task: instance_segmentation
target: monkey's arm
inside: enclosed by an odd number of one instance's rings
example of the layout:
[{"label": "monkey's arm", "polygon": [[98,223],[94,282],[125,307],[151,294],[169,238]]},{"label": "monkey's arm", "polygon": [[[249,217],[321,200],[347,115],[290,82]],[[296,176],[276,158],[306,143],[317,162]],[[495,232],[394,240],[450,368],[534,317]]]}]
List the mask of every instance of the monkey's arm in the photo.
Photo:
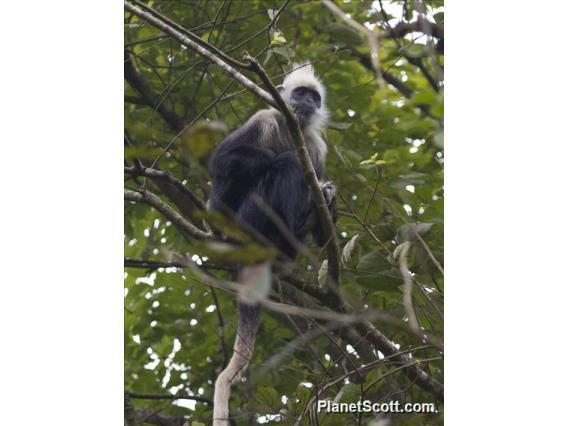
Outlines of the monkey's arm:
[{"label": "monkey's arm", "polygon": [[257,175],[267,167],[275,155],[271,150],[261,147],[258,142],[259,136],[259,131],[258,126],[254,123],[248,123],[227,137],[215,150],[209,163],[209,172],[212,177],[221,179],[228,178],[235,179],[253,177]]},{"label": "monkey's arm", "polygon": [[272,151],[261,147],[258,142],[259,133],[258,126],[253,123],[249,123],[227,137],[215,150],[209,162],[209,173],[213,180],[213,189],[210,206],[213,210],[220,211],[228,209],[234,213],[238,210],[240,204],[247,194],[254,186],[258,178],[267,169],[275,155]]}]

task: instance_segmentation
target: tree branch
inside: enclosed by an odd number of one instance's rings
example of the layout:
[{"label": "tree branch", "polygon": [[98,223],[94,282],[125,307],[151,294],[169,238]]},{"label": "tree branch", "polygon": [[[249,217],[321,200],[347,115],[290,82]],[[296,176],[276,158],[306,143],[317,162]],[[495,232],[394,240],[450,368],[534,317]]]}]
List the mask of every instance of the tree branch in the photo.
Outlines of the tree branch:
[{"label": "tree branch", "polygon": [[[184,46],[190,48],[217,65],[225,72],[232,76],[236,80],[245,88],[256,95],[266,103],[272,106],[276,106],[276,104],[270,95],[262,89],[256,86],[254,82],[247,78],[209,49],[204,47],[205,45],[210,46],[204,42],[196,42],[152,14],[145,11],[125,1],[125,9],[167,34]],[[186,29],[185,34],[190,33]],[[198,38],[197,35],[191,38]]]},{"label": "tree branch", "polygon": [[173,267],[178,268],[183,268],[187,266],[186,264],[178,262],[164,262],[144,260],[139,260],[135,259],[125,258],[124,261],[124,267],[138,268],[150,270],[154,270],[160,268],[169,268]]},{"label": "tree branch", "polygon": [[189,423],[183,416],[168,416],[160,414],[154,410],[142,409],[135,409],[135,417],[137,422],[150,424],[160,426],[182,426]]},{"label": "tree branch", "polygon": [[127,190],[124,191],[124,196],[125,200],[139,202],[143,202],[153,207],[161,213],[167,218],[179,229],[187,236],[199,240],[208,240],[213,238],[213,234],[202,231],[165,203],[157,196],[146,189],[137,191]]},{"label": "tree branch", "polygon": [[[203,47],[215,55],[234,68],[246,69],[247,65],[233,58],[198,36],[183,27],[151,7],[138,0],[131,0],[134,4],[142,9],[152,16],[156,18],[187,37],[194,43]],[[215,21],[214,21],[209,34],[211,34],[215,26]]]},{"label": "tree branch", "polygon": [[204,402],[210,404],[214,403],[208,398],[196,395],[184,395],[162,394],[145,394],[137,393],[126,391],[126,392],[131,399],[159,400],[176,400],[180,399],[193,400],[200,402]]},{"label": "tree branch", "polygon": [[141,168],[137,167],[124,167],[124,171],[129,174],[135,176],[145,176],[155,180],[167,182],[177,189],[180,194],[185,198],[190,200],[193,205],[200,210],[206,210],[205,203],[180,181],[173,177],[170,172],[145,167]]},{"label": "tree branch", "polygon": [[[410,22],[401,22],[389,29],[380,33],[378,37],[381,39],[388,38],[401,38],[410,33],[415,32],[421,32],[426,33],[436,38],[440,39],[444,39],[444,28],[443,24],[437,24],[426,20],[423,16],[419,16],[416,21]],[[425,31],[426,23],[430,27],[428,32]]]},{"label": "tree branch", "polygon": [[124,415],[126,426],[136,426],[136,417],[135,410],[130,401],[129,397],[128,392],[124,391]]},{"label": "tree branch", "polygon": [[[383,79],[395,88],[407,99],[412,100],[412,98],[414,91],[406,86],[403,82],[382,68],[380,68],[380,73]],[[375,70],[370,58],[366,55],[360,52],[354,46],[346,46],[346,48],[353,56],[357,58],[362,65],[369,70],[374,72]],[[427,116],[443,125],[443,121],[439,118],[434,116],[430,110],[429,106],[424,104],[417,104],[416,106]]]},{"label": "tree branch", "polygon": [[[399,350],[390,339],[382,333],[371,324],[356,324],[358,331],[386,356],[392,356],[393,361],[405,365],[412,363],[407,354],[399,354]],[[420,368],[420,366],[413,364],[404,370],[409,379],[420,387],[426,390],[439,399],[443,401],[444,393],[444,389],[443,384]]]},{"label": "tree branch", "polygon": [[[337,330],[337,334],[351,342],[355,348],[354,342],[360,345],[361,340],[358,336],[368,342],[383,354],[391,359],[393,363],[404,365],[410,364],[412,361],[407,354],[401,353],[392,341],[368,321],[353,321],[353,327],[342,327]],[[419,365],[413,364],[404,369],[404,373],[411,381],[441,400],[443,400],[443,384],[423,370]],[[286,297],[293,303],[299,306],[305,306],[309,309],[316,309],[317,305],[298,295],[298,289],[294,286],[288,285],[284,287]],[[335,312],[342,315],[355,315],[352,310],[344,305],[340,305],[341,301],[326,297],[323,301],[312,295],[316,300]],[[439,347],[439,344],[431,343]],[[406,330],[412,332],[411,328]]]},{"label": "tree branch", "polygon": [[[371,71],[375,72],[379,81],[383,80],[395,87],[406,98],[411,99],[413,91],[402,82],[382,68],[379,63],[379,55],[378,53],[379,43],[382,38],[397,38],[403,36],[409,32],[416,30],[421,29],[424,24],[424,18],[420,19],[412,23],[402,23],[382,33],[368,29],[343,12],[335,3],[330,0],[322,0],[322,4],[336,16],[341,19],[348,25],[367,38],[371,54],[370,56],[360,53],[354,46],[346,46],[353,56],[357,57],[362,65]],[[420,104],[417,107],[425,114],[436,121],[442,126],[443,122],[438,118],[432,115],[429,106]],[[432,84],[429,78],[429,74],[421,64],[417,65],[427,78],[429,83]],[[434,81],[434,89],[438,91],[437,85]],[[440,29],[437,28],[436,33],[440,36]],[[427,24],[432,24],[428,20]]]},{"label": "tree branch", "polygon": [[141,97],[148,106],[155,108],[162,117],[174,131],[180,131],[184,127],[182,119],[176,115],[174,111],[170,110],[167,106],[160,102],[158,97],[154,92],[141,73],[138,73],[133,64],[132,58],[125,49],[124,75],[126,80],[135,91],[139,93]]}]

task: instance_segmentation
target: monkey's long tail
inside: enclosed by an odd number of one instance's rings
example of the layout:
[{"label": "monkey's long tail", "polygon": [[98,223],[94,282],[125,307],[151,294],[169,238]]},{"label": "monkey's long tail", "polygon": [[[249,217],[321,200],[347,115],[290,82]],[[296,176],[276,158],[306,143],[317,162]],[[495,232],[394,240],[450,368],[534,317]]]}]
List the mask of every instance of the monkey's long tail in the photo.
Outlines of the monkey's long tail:
[{"label": "monkey's long tail", "polygon": [[258,330],[261,310],[260,305],[251,305],[239,303],[238,308],[239,317],[238,320],[238,328],[233,350],[233,354],[228,364],[218,377],[215,384],[213,420],[213,426],[229,426],[229,401],[231,385],[237,381],[247,367],[254,351],[254,346],[256,334]]}]

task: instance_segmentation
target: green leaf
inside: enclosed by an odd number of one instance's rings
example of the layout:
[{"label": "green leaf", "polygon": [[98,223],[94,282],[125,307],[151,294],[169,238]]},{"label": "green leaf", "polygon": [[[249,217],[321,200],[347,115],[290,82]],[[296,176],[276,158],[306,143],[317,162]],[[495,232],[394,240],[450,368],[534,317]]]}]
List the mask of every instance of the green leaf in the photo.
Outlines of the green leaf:
[{"label": "green leaf", "polygon": [[360,236],[361,235],[357,234],[349,240],[345,245],[342,252],[341,261],[344,266],[349,264],[351,262],[353,254],[355,250],[356,246],[356,244]]},{"label": "green leaf", "polygon": [[410,223],[402,225],[398,228],[397,233],[395,238],[399,244],[406,241],[411,242],[416,242],[418,239],[416,235],[417,234],[421,236],[425,235],[429,231],[433,225],[433,223]]},{"label": "green leaf", "polygon": [[322,262],[322,263],[318,272],[318,281],[319,285],[323,287],[325,285],[327,273],[328,271],[328,261],[327,259]]},{"label": "green leaf", "polygon": [[344,130],[352,126],[353,123],[329,121],[328,126],[328,128],[330,128],[338,130]]},{"label": "green leaf", "polygon": [[392,267],[388,269],[368,275],[358,276],[356,279],[357,284],[370,290],[375,291],[396,292],[400,292],[399,287],[402,283],[402,278],[397,267]]},{"label": "green leaf", "polygon": [[181,141],[182,145],[191,158],[199,159],[210,153],[213,149],[216,143],[222,139],[223,135],[227,133],[227,127],[222,121],[202,121],[197,123],[185,132],[182,136]]},{"label": "green leaf", "polygon": [[425,91],[419,91],[415,92],[412,96],[412,101],[416,103],[417,104],[425,104],[429,105],[434,103],[436,101],[437,97],[436,93],[432,91],[428,91],[424,90]]},{"label": "green leaf", "polygon": [[433,138],[434,145],[440,148],[444,148],[444,134],[442,130],[439,130],[441,131],[436,132]]},{"label": "green leaf", "polygon": [[368,159],[360,162],[360,167],[363,168],[368,168],[381,165],[386,164],[386,160],[377,159],[378,153],[375,153]]},{"label": "green leaf", "polygon": [[360,399],[361,393],[361,388],[359,384],[350,383],[343,386],[340,390],[336,398],[336,401],[344,402],[349,403],[356,402]]},{"label": "green leaf", "polygon": [[428,51],[426,46],[422,44],[414,43],[407,48],[405,47],[404,46],[402,50],[409,56],[415,58],[419,58],[428,56]]},{"label": "green leaf", "polygon": [[265,405],[271,407],[277,407],[281,405],[281,402],[277,392],[273,387],[262,386],[257,389],[256,393],[256,397]]},{"label": "green leaf", "polygon": [[391,265],[389,261],[381,251],[376,250],[362,256],[357,266],[357,271],[372,272],[378,272],[390,267]]},{"label": "green leaf", "polygon": [[292,50],[287,46],[275,46],[268,50],[283,57],[289,62],[291,61],[291,60],[295,55],[294,51]]},{"label": "green leaf", "polygon": [[287,41],[285,37],[283,36],[282,32],[278,31],[274,31],[271,41],[271,46],[276,46],[285,44]]},{"label": "green leaf", "polygon": [[124,148],[124,150],[126,159],[153,159],[163,152],[163,148],[144,146],[128,146]]}]

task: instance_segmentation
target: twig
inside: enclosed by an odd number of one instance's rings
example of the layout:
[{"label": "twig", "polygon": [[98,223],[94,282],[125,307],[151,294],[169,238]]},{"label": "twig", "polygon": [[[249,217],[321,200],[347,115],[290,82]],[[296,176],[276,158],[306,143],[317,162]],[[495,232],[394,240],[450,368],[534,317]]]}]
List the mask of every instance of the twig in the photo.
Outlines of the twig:
[{"label": "twig", "polygon": [[127,59],[124,64],[124,74],[125,78],[132,88],[138,93],[148,106],[155,108],[172,129],[178,131],[183,128],[183,120],[175,114],[176,113],[161,103],[158,97],[154,92],[141,73],[137,73],[132,60],[131,62],[129,53],[125,50],[125,56]]},{"label": "twig", "polygon": [[216,311],[218,319],[218,326],[220,338],[220,344],[223,355],[223,370],[228,363],[229,359],[229,354],[227,350],[227,347],[224,330],[224,325],[225,325],[223,316],[220,308],[220,304],[215,290],[213,287],[210,287],[213,300],[216,307]]},{"label": "twig", "polygon": [[[166,24],[180,33],[184,35],[197,45],[201,46],[222,59],[225,62],[233,67],[243,69],[247,67],[246,64],[242,63],[227,55],[222,51],[206,41],[191,32],[151,7],[138,0],[130,0],[137,6],[152,16]],[[210,32],[211,33],[216,22],[214,22]],[[218,16],[214,19],[217,20]],[[169,34],[165,31],[166,34]]]},{"label": "twig", "polygon": [[384,92],[384,83],[379,60],[379,48],[380,40],[379,33],[376,32],[367,28],[347,15],[333,2],[329,0],[322,0],[322,4],[334,14],[355,30],[367,38],[368,45],[371,53],[371,63],[376,75],[382,92]]},{"label": "twig", "polygon": [[[399,350],[390,339],[378,330],[372,324],[369,323],[365,324],[356,324],[355,326],[361,334],[386,356],[396,354]],[[444,390],[443,384],[416,365],[405,370],[409,379],[441,400],[443,400]],[[401,364],[408,364],[410,361],[409,357],[405,355],[395,356],[394,360]],[[431,341],[432,344],[441,350],[443,350],[440,342],[435,343]]]},{"label": "twig", "polygon": [[205,205],[202,200],[198,197],[188,188],[181,182],[173,177],[170,172],[145,167],[141,168],[137,167],[124,167],[125,172],[134,176],[144,176],[159,180],[164,180],[170,183],[178,189],[185,197],[189,198],[196,207],[201,210],[205,210]]},{"label": "twig", "polygon": [[178,399],[194,400],[200,402],[204,402],[210,404],[213,402],[208,398],[196,395],[184,395],[162,394],[145,394],[137,393],[126,391],[125,393],[132,399],[158,400],[180,400]]},{"label": "twig", "polygon": [[[205,42],[196,42],[180,32],[162,20],[143,10],[125,1],[125,9],[159,29],[173,38],[181,44],[195,51],[212,62],[218,65],[222,70],[230,75],[248,90],[253,93],[269,105],[276,106],[275,102],[267,92],[257,86],[249,79],[239,72],[232,66],[222,59],[217,55],[204,47]],[[195,36],[194,39],[199,37]]]},{"label": "twig", "polygon": [[[162,156],[169,151],[176,141],[183,135],[186,130],[190,128],[202,118],[212,107],[216,105],[229,89],[235,81],[233,79],[220,94],[207,106],[188,124],[179,131],[166,146],[160,153],[152,162],[151,167],[154,167]],[[205,75],[205,73],[202,74]]]},{"label": "twig", "polygon": [[139,202],[143,202],[152,206],[166,217],[186,235],[194,239],[201,240],[208,240],[213,238],[213,234],[200,230],[194,225],[165,203],[157,196],[146,189],[137,191],[125,190],[124,195],[125,200]]}]

